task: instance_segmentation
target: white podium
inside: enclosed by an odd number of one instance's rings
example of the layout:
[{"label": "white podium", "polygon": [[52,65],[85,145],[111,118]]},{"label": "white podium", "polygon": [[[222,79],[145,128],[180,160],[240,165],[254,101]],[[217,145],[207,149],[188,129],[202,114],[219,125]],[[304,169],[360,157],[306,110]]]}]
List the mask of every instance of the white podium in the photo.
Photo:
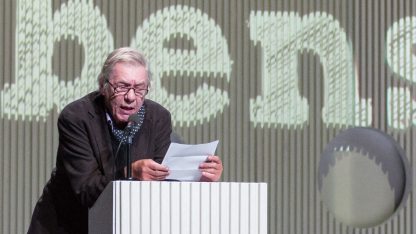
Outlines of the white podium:
[{"label": "white podium", "polygon": [[120,234],[130,233],[153,234],[191,234],[198,233],[217,234],[221,233],[232,234],[236,233],[243,234],[267,234],[267,183],[241,183],[215,182],[211,183],[199,182],[153,182],[131,181],[114,181],[109,184],[89,211],[89,233],[103,234],[107,233]]}]

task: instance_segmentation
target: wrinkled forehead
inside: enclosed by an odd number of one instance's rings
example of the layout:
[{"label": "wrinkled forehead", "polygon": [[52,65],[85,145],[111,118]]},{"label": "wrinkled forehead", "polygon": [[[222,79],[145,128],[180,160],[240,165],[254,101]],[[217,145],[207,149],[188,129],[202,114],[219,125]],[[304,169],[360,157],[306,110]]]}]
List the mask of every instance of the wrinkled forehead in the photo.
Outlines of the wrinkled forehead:
[{"label": "wrinkled forehead", "polygon": [[109,75],[108,80],[112,82],[119,82],[134,85],[148,85],[149,83],[149,77],[148,70],[146,66],[137,62],[120,62],[115,64],[112,70]]}]

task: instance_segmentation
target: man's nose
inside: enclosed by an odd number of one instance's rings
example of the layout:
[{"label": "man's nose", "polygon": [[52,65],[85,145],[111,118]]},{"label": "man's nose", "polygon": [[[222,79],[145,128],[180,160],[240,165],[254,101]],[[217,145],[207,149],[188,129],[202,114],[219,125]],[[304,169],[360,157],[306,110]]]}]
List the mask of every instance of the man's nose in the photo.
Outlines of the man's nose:
[{"label": "man's nose", "polygon": [[136,98],[135,91],[132,87],[131,89],[129,89],[125,95],[125,100],[131,102],[135,100]]}]

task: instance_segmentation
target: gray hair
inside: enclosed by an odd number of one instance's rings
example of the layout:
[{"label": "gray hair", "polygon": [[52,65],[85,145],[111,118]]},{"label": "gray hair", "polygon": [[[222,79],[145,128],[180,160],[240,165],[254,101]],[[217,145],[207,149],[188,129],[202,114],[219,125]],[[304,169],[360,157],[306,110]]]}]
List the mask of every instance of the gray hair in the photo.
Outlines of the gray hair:
[{"label": "gray hair", "polygon": [[117,63],[124,63],[137,64],[145,67],[147,74],[148,81],[148,85],[150,86],[151,74],[148,62],[144,55],[144,54],[133,48],[127,47],[122,47],[117,49],[110,53],[106,59],[102,68],[101,72],[98,77],[99,89],[102,90],[105,84],[105,82],[109,80],[111,74],[114,67]]}]

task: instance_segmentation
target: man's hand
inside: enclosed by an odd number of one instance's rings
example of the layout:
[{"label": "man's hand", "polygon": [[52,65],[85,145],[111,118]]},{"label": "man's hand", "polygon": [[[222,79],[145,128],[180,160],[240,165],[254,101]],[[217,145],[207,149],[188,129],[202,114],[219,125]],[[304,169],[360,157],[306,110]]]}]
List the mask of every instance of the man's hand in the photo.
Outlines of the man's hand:
[{"label": "man's hand", "polygon": [[201,170],[202,174],[200,181],[206,182],[210,182],[217,181],[220,179],[223,169],[223,167],[221,159],[217,156],[214,156],[210,155],[212,156],[208,156],[206,161],[205,162],[200,164],[199,169]]},{"label": "man's hand", "polygon": [[167,167],[160,164],[156,162],[151,159],[141,159],[143,160],[139,160],[132,163],[132,176],[137,179],[145,181],[156,180],[163,180],[169,175],[169,171]]}]

